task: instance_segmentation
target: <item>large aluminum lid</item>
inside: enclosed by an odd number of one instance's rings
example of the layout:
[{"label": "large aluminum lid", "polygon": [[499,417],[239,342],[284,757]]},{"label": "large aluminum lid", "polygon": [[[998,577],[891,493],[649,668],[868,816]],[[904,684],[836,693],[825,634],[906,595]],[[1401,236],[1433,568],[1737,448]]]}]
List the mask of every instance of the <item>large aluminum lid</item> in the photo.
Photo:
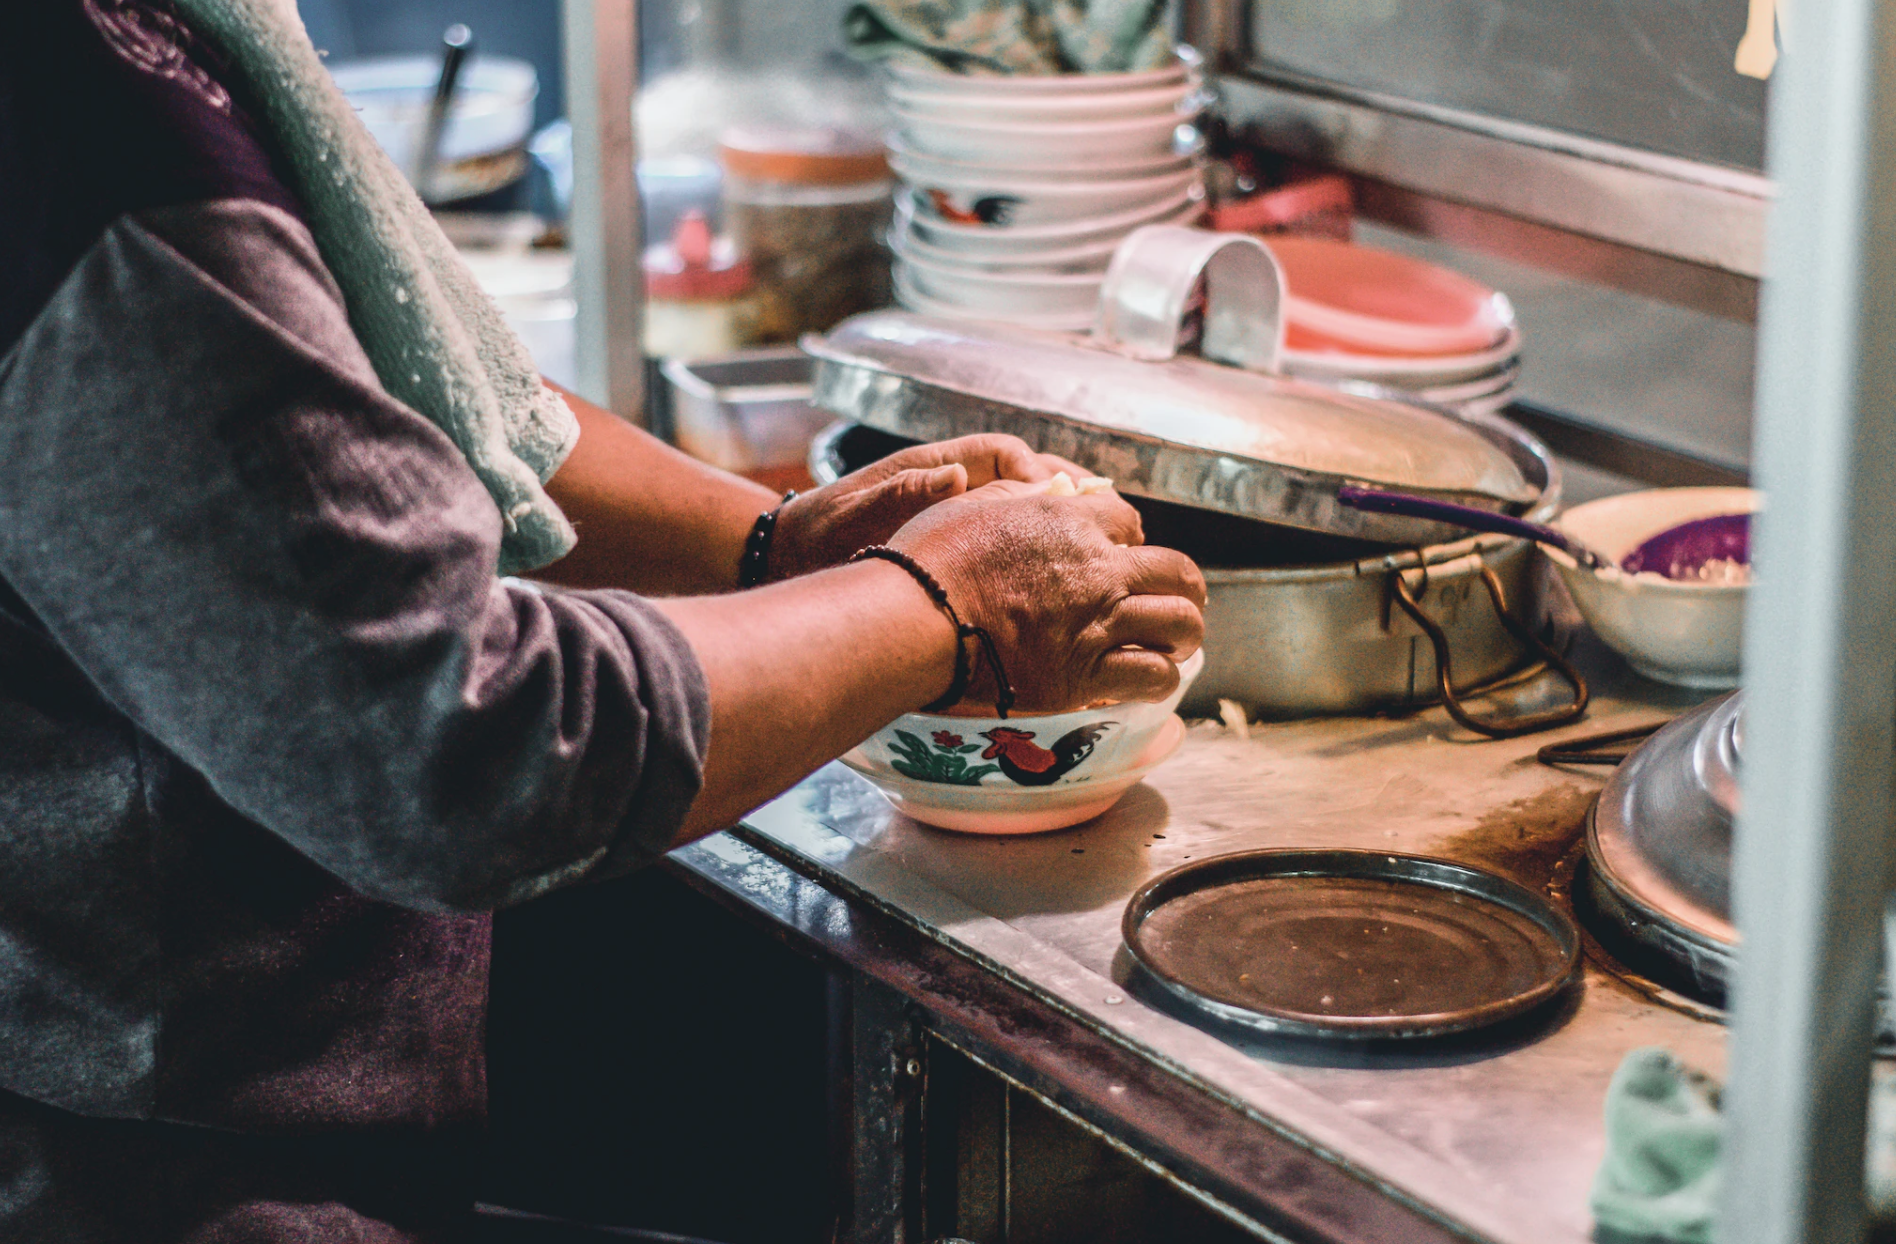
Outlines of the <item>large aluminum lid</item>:
[{"label": "large aluminum lid", "polygon": [[876,312],[856,317],[803,345],[816,359],[815,404],[890,433],[927,440],[991,431],[1009,432],[1115,481],[1122,491],[1320,532],[1390,543],[1431,543],[1465,534],[1441,524],[1351,510],[1335,502],[1336,488],[1349,481],[1512,512],[1533,503],[1539,495],[1503,446],[1466,421],[1416,407],[1347,396],[1330,389],[1192,357],[1150,361],[1127,356],[1092,337],[894,312]]},{"label": "large aluminum lid", "polygon": [[[1034,331],[1011,325],[885,311],[858,316],[803,345],[816,359],[815,404],[889,433],[930,440],[986,431],[1005,431],[1113,480],[1126,492],[1340,536],[1391,543],[1430,543],[1460,537],[1460,528],[1340,506],[1337,488],[1351,482],[1516,513],[1539,496],[1501,440],[1449,414],[1339,392],[1279,376],[1286,292],[1279,265],[1257,238],[1148,225],[1122,242],[1105,277],[1091,334]],[[1179,352],[1188,335],[1197,338],[1197,357]]]}]

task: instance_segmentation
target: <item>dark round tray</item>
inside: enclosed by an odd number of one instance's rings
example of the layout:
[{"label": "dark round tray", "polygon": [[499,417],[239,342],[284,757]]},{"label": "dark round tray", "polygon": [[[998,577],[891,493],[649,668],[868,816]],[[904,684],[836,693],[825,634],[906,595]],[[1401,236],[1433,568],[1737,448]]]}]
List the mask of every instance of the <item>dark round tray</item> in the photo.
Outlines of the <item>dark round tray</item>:
[{"label": "dark round tray", "polygon": [[1373,851],[1291,849],[1232,854],[1189,864],[1152,879],[1131,898],[1121,926],[1130,955],[1147,977],[1189,1010],[1266,1034],[1337,1039],[1423,1038],[1465,1032],[1528,1012],[1574,983],[1580,972],[1580,936],[1572,919],[1546,898],[1506,878],[1452,861]]}]

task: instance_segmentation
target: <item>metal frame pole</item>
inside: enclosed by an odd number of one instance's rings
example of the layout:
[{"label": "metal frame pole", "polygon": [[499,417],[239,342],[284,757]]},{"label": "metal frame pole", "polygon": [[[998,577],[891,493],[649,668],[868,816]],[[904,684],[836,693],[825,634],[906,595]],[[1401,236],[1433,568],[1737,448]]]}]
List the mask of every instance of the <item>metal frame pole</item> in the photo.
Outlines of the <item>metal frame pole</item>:
[{"label": "metal frame pole", "polygon": [[633,112],[639,81],[638,0],[563,0],[563,27],[568,111],[573,130],[574,182],[568,234],[575,259],[577,388],[581,395],[636,423],[646,423],[642,330],[643,308],[641,214],[636,174],[637,156]]},{"label": "metal frame pole", "polygon": [[1896,5],[1869,0],[1808,0],[1799,4],[1793,42],[1772,86],[1770,165],[1781,195],[1771,227],[1761,326],[1755,463],[1770,502],[1755,545],[1760,578],[1747,615],[1743,810],[1737,830],[1734,907],[1743,947],[1735,993],[1721,1244],[1854,1244],[1864,1236],[1864,1135],[1880,923],[1891,876],[1892,723],[1896,721],[1896,176]]}]

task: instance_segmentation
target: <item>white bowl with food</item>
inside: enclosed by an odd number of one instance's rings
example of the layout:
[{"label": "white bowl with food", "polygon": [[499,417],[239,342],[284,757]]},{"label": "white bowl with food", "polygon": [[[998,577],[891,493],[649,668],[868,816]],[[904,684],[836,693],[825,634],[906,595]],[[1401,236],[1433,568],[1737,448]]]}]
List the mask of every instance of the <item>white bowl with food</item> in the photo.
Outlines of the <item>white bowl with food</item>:
[{"label": "white bowl with food", "polygon": [[1151,177],[1086,183],[1046,181],[993,176],[907,178],[922,211],[946,222],[973,228],[1002,229],[1064,224],[1148,209],[1179,199],[1199,184],[1199,173],[1189,166],[1182,171]]},{"label": "white bowl with food", "polygon": [[[493,192],[524,176],[530,164],[526,152],[538,93],[537,73],[531,63],[516,58],[476,55],[467,62],[441,137],[430,198],[444,202]],[[415,177],[440,67],[439,55],[377,56],[332,64],[331,75],[375,140],[411,180]]]},{"label": "white bowl with food", "polygon": [[1204,663],[1200,652],[1181,664],[1179,687],[1164,702],[1125,702],[1058,714],[1012,714],[1008,718],[918,713],[904,715],[842,758],[844,763],[868,779],[906,816],[938,827],[965,832],[995,834],[1031,833],[1063,828],[1100,815],[1181,745],[1186,727],[1174,711]]},{"label": "white bowl with food", "polygon": [[1553,525],[1614,564],[1603,570],[1589,569],[1561,550],[1544,547],[1583,616],[1598,636],[1643,675],[1670,684],[1709,690],[1728,689],[1739,685],[1744,611],[1750,575],[1733,573],[1724,581],[1673,580],[1653,573],[1627,574],[1618,563],[1647,540],[1680,524],[1721,515],[1754,513],[1762,507],[1762,493],[1738,486],[1647,490],[1603,498],[1562,513]]},{"label": "white bowl with food", "polygon": [[1196,132],[1186,119],[1171,113],[1156,116],[1063,122],[977,121],[908,113],[898,108],[894,111],[905,143],[913,150],[951,160],[999,164],[1042,163],[1050,167],[1073,168],[1105,159],[1130,160],[1184,154],[1198,142]]}]

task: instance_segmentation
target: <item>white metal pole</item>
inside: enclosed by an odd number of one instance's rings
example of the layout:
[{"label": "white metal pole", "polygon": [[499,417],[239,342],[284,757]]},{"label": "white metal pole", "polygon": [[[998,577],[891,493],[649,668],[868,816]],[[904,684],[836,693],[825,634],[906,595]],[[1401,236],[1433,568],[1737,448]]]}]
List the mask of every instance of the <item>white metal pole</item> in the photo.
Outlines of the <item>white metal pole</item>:
[{"label": "white metal pole", "polygon": [[633,114],[638,85],[637,0],[563,0],[563,17],[568,117],[573,127],[574,181],[568,233],[575,258],[576,362],[579,394],[634,422],[645,422],[641,328],[643,304],[640,205],[636,175],[637,156]]},{"label": "white metal pole", "polygon": [[1891,183],[1896,151],[1896,5],[1867,0],[1799,0],[1795,33],[1773,80],[1768,151],[1780,198],[1772,223],[1762,312],[1755,463],[1769,500],[1755,547],[1760,579],[1747,616],[1743,810],[1737,829],[1734,906],[1743,946],[1734,999],[1722,1244],[1854,1244],[1864,1235],[1864,1130],[1881,915],[1891,876],[1892,723],[1896,720],[1896,184]]}]

